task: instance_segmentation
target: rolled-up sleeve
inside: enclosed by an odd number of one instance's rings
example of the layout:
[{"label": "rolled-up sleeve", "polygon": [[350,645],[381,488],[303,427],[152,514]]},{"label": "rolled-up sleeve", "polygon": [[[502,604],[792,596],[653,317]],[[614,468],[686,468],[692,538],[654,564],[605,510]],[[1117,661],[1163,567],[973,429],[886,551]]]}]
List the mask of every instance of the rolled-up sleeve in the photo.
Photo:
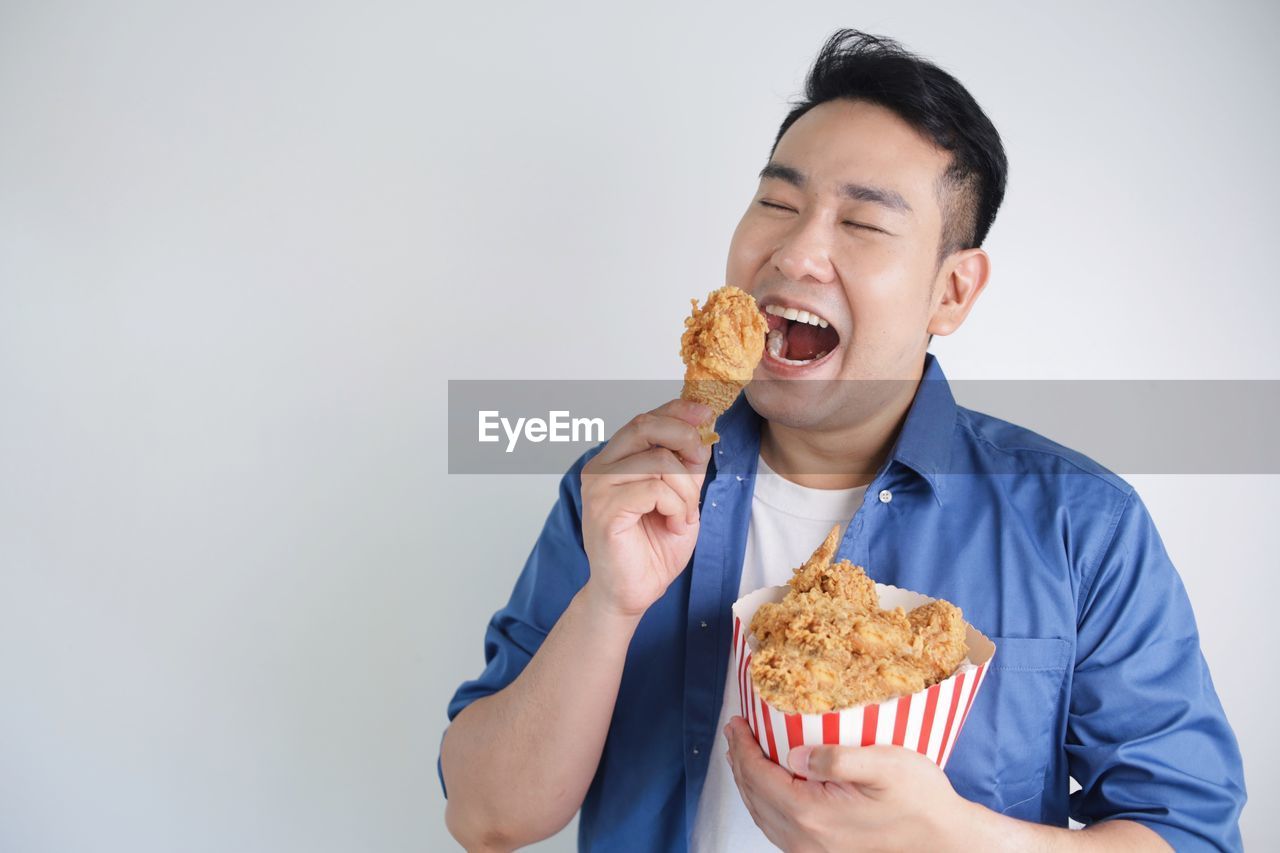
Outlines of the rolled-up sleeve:
[{"label": "rolled-up sleeve", "polygon": [[1071,774],[1082,787],[1070,797],[1070,816],[1086,825],[1117,818],[1140,822],[1161,835],[1176,850],[1241,850],[1238,818],[1246,798],[1240,750],[1209,676],[1189,599],[1143,502],[1132,491],[1114,513],[1111,535],[1095,571],[1083,586],[1079,603],[1077,645],[1065,745]]},{"label": "rolled-up sleeve", "polygon": [[[460,685],[446,708],[449,722],[472,702],[502,690],[519,676],[576,594],[586,584],[589,570],[581,533],[581,468],[601,449],[600,445],[583,455],[561,479],[558,497],[504,607],[495,613],[489,622],[484,637],[485,668],[478,677]],[[447,798],[441,760],[438,755],[437,768],[442,788]]]}]

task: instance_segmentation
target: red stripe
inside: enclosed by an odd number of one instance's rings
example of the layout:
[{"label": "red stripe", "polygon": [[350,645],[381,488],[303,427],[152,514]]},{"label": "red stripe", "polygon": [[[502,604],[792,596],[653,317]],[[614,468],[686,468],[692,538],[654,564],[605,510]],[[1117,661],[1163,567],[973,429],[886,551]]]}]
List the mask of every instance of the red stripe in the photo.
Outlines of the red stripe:
[{"label": "red stripe", "polygon": [[[804,744],[804,738],[802,717],[798,714],[785,714],[785,720],[787,735],[789,749],[793,749]],[[795,778],[806,781],[806,777],[797,774]]]},{"label": "red stripe", "polygon": [[900,697],[897,703],[897,708],[892,744],[899,746],[903,746],[905,742],[905,735],[911,702],[911,695]]},{"label": "red stripe", "polygon": [[959,730],[963,727],[973,701],[979,688],[985,669],[985,664],[978,667],[974,674],[974,680],[971,692],[966,702],[965,710],[960,719],[959,725],[957,729],[957,739]]},{"label": "red stripe", "polygon": [[741,646],[737,645],[736,635],[740,620],[735,620],[735,644],[737,664],[737,678],[740,695],[740,705],[741,713],[744,718],[748,718],[749,715],[746,688],[743,675],[744,670],[745,650],[745,636]]},{"label": "red stripe", "polygon": [[927,754],[928,745],[931,735],[933,721],[936,710],[940,688],[938,683],[928,689],[926,703],[917,750],[922,755]]},{"label": "red stripe", "polygon": [[795,748],[804,744],[804,738],[802,717],[798,714],[792,713],[784,716],[789,749]]},{"label": "red stripe", "polygon": [[828,713],[823,715],[823,744],[840,744],[840,717],[838,713]]},{"label": "red stripe", "polygon": [[[759,723],[757,717],[756,699],[754,691],[754,685],[748,675],[746,683],[751,715],[751,726],[752,730],[759,739]],[[745,657],[746,665],[746,669],[749,673],[751,657],[750,652]]]},{"label": "red stripe", "polygon": [[762,698],[761,703],[761,712],[767,737],[769,758],[776,763],[778,762],[778,754],[771,721],[772,712],[767,703]]},{"label": "red stripe", "polygon": [[742,649],[737,642],[737,636],[742,627],[742,620],[735,616],[733,620],[733,660],[737,661],[737,706],[745,718],[746,714],[746,690],[742,689]]},{"label": "red stripe", "polygon": [[961,672],[957,676],[953,686],[953,695],[945,725],[938,758],[939,765],[944,766],[947,755],[947,748],[953,723],[956,717],[959,701],[965,682],[965,673]]},{"label": "red stripe", "polygon": [[745,698],[744,683],[742,677],[743,661],[743,657],[740,649],[735,648],[736,670],[737,687],[739,691],[740,707],[742,715],[746,716],[747,712],[747,708]]},{"label": "red stripe", "polygon": [[963,726],[979,685],[979,677],[981,673],[981,666],[974,671],[972,687],[966,701],[964,710],[961,715],[957,728],[957,739],[958,737],[958,732]]},{"label": "red stripe", "polygon": [[738,671],[737,684],[739,690],[740,708],[740,715],[747,719],[748,715],[745,691],[741,675],[741,664],[739,661],[739,667]]},{"label": "red stripe", "polygon": [[876,740],[879,704],[865,706],[863,713],[863,721],[861,741],[861,745],[868,746],[875,744]]}]

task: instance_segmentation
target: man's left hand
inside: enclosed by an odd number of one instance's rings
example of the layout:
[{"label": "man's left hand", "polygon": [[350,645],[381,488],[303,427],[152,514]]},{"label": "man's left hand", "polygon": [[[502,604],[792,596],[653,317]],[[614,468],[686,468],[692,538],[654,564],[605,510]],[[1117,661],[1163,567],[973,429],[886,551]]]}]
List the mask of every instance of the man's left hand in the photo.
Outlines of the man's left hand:
[{"label": "man's left hand", "polygon": [[734,716],[724,730],[729,744],[728,759],[739,791],[751,816],[769,840],[785,851],[813,851],[909,849],[944,850],[960,846],[964,834],[958,832],[970,817],[971,804],[956,793],[942,770],[927,757],[899,746],[846,747],[838,746],[799,747],[791,751],[789,761],[795,773],[807,778],[802,781],[768,758],[762,751],[742,716]]}]

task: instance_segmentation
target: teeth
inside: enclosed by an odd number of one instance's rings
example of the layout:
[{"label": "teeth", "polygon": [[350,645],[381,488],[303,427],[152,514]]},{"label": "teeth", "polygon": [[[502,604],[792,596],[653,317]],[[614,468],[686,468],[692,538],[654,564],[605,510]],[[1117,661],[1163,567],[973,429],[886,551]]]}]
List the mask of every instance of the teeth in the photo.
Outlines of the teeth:
[{"label": "teeth", "polygon": [[794,365],[804,365],[809,364],[811,360],[792,360],[784,357],[776,356],[777,360],[785,364]]},{"label": "teeth", "polygon": [[766,313],[794,321],[805,323],[827,329],[830,323],[816,314],[793,308],[786,308],[776,305],[769,305],[764,308]]},{"label": "teeth", "polygon": [[781,330],[771,330],[767,336],[767,348],[771,356],[778,359],[782,359],[781,353],[784,342],[784,336]]},{"label": "teeth", "polygon": [[803,360],[794,360],[783,357],[781,353],[785,342],[784,333],[780,330],[773,330],[768,333],[766,340],[766,347],[769,354],[773,359],[786,364],[795,365],[804,365],[828,355],[828,351],[823,351],[814,356],[813,359]]}]

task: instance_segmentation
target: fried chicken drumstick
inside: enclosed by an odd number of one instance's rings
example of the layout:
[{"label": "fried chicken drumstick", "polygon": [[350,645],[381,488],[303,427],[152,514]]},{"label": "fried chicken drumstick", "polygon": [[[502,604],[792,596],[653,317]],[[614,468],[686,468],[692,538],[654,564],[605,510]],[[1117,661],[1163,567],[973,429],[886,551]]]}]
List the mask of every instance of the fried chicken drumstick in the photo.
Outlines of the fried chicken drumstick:
[{"label": "fried chicken drumstick", "polygon": [[758,644],[751,661],[751,676],[757,692],[772,706],[789,713],[822,713],[872,703],[920,691],[951,676],[966,656],[966,631],[960,608],[939,599],[906,612],[901,608],[881,610],[875,585],[862,568],[845,561],[832,564],[839,538],[838,525],[804,565],[795,570],[783,601],[760,605],[749,626]]},{"label": "fried chicken drumstick", "polygon": [[685,319],[685,329],[681,338],[680,354],[686,368],[681,398],[709,406],[714,412],[713,417],[698,428],[704,444],[711,444],[719,439],[714,429],[715,420],[730,406],[750,379],[763,354],[768,327],[753,297],[737,287],[727,285],[711,292],[702,308],[693,300],[692,315]]}]

